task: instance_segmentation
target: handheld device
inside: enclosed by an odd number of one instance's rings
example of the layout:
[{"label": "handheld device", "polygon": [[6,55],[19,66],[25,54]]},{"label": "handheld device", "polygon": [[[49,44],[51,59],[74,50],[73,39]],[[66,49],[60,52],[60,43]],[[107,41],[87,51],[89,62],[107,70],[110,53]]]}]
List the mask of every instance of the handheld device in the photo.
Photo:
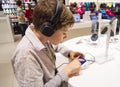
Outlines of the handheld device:
[{"label": "handheld device", "polygon": [[79,59],[82,59],[84,61],[80,61],[81,65],[83,65],[86,61],[85,57],[84,59],[83,56],[79,56]]}]

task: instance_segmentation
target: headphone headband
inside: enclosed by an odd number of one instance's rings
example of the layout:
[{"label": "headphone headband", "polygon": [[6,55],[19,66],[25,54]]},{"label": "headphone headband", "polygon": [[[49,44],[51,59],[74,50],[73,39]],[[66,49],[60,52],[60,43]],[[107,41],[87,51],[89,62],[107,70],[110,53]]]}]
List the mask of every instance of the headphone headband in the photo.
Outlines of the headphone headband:
[{"label": "headphone headband", "polygon": [[59,21],[58,17],[59,19],[62,12],[62,9],[63,7],[60,1],[61,0],[55,0],[57,1],[55,13],[51,18],[50,21],[54,23],[59,22]]}]

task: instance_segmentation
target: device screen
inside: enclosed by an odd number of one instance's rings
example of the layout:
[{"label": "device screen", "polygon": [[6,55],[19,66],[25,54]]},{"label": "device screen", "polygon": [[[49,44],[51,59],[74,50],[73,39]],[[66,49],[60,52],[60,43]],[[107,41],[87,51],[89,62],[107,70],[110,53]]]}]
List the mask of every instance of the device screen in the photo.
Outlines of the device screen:
[{"label": "device screen", "polygon": [[86,59],[81,56],[79,56],[79,59],[82,59],[84,61],[80,61],[81,65],[83,65],[86,61]]},{"label": "device screen", "polygon": [[75,22],[80,22],[80,14],[73,14]]}]

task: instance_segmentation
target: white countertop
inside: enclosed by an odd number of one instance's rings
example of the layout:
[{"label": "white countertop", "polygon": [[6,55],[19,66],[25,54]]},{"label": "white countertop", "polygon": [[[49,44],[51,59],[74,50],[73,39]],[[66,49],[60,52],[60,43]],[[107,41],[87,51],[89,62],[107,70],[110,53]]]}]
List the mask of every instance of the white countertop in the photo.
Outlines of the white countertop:
[{"label": "white countertop", "polygon": [[[118,44],[118,42],[112,42],[111,44],[110,42],[109,53],[109,57],[112,58],[110,61],[107,61],[101,64],[97,62],[94,63],[90,65],[85,69],[82,70],[78,76],[75,76],[69,79],[69,83],[75,87],[120,87],[120,50],[117,50],[116,47]],[[64,42],[63,45],[64,45],[71,49],[75,51],[82,51],[80,52],[86,53],[86,52],[91,54],[95,56],[95,60],[99,59],[100,58],[104,55],[105,45],[105,38],[106,38],[105,36],[101,36],[100,39],[99,44],[95,45],[91,44],[90,40],[90,36],[81,36],[83,37],[78,37]],[[75,43],[80,42],[77,44]],[[57,56],[60,57],[60,55]]]}]

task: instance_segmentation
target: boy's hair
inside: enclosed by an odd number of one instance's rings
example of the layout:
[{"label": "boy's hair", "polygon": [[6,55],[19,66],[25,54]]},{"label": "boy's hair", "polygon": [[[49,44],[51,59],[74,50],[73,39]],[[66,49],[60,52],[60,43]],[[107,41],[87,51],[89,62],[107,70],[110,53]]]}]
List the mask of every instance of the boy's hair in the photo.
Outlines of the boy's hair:
[{"label": "boy's hair", "polygon": [[[34,9],[33,14],[33,23],[35,27],[36,30],[38,31],[43,23],[44,23],[50,20],[53,15],[55,14],[57,1],[55,0],[39,0],[39,1]],[[62,13],[60,15],[60,19],[57,25],[56,24],[56,29],[59,29],[65,27],[70,27],[74,24],[74,20],[73,15],[69,9],[68,11],[68,8],[63,4],[62,3],[63,8]]]},{"label": "boy's hair", "polygon": [[22,2],[19,0],[16,2],[16,3],[17,6],[21,6]]}]

